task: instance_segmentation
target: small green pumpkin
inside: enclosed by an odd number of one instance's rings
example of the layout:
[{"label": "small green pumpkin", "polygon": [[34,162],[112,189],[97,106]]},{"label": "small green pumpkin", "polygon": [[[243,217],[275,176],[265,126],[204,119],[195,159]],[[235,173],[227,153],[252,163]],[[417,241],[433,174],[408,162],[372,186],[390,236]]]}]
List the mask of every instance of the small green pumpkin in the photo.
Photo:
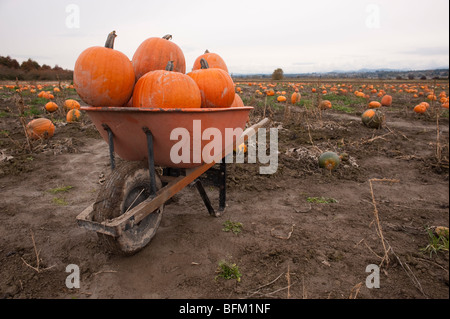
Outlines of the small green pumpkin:
[{"label": "small green pumpkin", "polygon": [[329,151],[321,154],[319,158],[319,167],[324,168],[331,171],[332,170],[336,169],[339,165],[341,160],[340,156],[337,153]]}]

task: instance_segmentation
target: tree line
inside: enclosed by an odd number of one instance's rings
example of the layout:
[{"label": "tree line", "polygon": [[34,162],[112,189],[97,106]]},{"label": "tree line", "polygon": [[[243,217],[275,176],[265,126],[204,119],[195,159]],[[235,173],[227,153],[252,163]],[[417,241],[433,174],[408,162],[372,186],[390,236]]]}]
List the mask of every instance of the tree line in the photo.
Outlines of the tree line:
[{"label": "tree line", "polygon": [[31,58],[21,63],[9,56],[0,56],[0,80],[26,80],[30,81],[37,80],[47,80],[51,81],[62,80],[72,80],[73,76],[73,71],[64,69],[57,65],[53,67],[46,64],[41,65],[36,61],[32,60]]}]

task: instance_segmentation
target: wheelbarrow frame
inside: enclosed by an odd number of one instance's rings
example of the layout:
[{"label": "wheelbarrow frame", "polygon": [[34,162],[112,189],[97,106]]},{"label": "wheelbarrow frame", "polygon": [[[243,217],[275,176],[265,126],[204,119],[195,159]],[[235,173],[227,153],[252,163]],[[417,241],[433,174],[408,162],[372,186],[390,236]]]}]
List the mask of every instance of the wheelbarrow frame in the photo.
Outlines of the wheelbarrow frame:
[{"label": "wheelbarrow frame", "polygon": [[[258,129],[267,124],[269,120],[266,118],[246,129],[233,145],[227,145],[221,153],[216,155],[211,163],[205,163],[199,166],[191,168],[178,169],[182,174],[176,176],[164,175],[159,177],[164,186],[160,189],[156,190],[155,178],[156,174],[154,162],[153,143],[153,136],[150,130],[146,127],[142,128],[147,137],[148,159],[148,166],[150,178],[150,197],[118,217],[100,222],[93,221],[94,209],[94,203],[91,204],[76,217],[77,223],[80,226],[93,231],[115,237],[119,237],[126,228],[131,227],[141,221],[150,214],[155,211],[181,190],[192,183],[196,186],[210,215],[217,217],[221,215],[225,209],[226,193],[226,164],[224,160],[225,156],[232,152],[236,146],[241,144],[256,133]],[[220,185],[219,204],[218,212],[214,209],[199,179],[200,176],[214,166],[216,163],[220,163],[219,176]],[[103,127],[108,133],[108,139],[111,168],[115,169],[114,146],[114,132],[104,123]]]}]

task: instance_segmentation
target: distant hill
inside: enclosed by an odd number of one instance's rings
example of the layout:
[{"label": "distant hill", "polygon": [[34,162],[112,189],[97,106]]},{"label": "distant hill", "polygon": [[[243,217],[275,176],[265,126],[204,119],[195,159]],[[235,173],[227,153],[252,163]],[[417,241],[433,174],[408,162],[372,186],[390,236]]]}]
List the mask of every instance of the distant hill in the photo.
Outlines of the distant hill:
[{"label": "distant hill", "polygon": [[[343,71],[337,70],[329,72],[299,73],[285,73],[284,78],[312,78],[316,77],[327,78],[350,78],[385,79],[385,80],[392,79],[416,80],[423,79],[421,80],[434,79],[449,79],[449,68],[442,68],[427,70],[399,70],[383,68],[385,69],[369,69],[365,68],[354,71]],[[258,74],[232,74],[233,77],[238,78],[271,78],[272,74],[266,74],[260,73]]]}]

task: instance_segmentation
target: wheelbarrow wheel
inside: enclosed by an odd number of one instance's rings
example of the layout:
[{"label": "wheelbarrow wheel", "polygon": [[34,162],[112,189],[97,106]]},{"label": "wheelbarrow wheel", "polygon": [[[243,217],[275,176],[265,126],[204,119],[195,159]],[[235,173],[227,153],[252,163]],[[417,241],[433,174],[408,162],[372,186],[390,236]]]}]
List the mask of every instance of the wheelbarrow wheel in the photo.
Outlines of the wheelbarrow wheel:
[{"label": "wheelbarrow wheel", "polygon": [[[93,220],[99,222],[118,217],[145,200],[150,196],[150,178],[148,169],[143,163],[137,162],[125,162],[117,166],[102,186],[93,207],[94,211]],[[120,254],[131,255],[137,252],[146,246],[154,236],[161,221],[164,205],[155,211],[146,216],[143,220],[136,224],[126,227],[120,236],[116,237],[102,233],[98,233],[99,238],[111,252]],[[160,178],[156,175],[156,186],[159,190],[162,186]]]}]

